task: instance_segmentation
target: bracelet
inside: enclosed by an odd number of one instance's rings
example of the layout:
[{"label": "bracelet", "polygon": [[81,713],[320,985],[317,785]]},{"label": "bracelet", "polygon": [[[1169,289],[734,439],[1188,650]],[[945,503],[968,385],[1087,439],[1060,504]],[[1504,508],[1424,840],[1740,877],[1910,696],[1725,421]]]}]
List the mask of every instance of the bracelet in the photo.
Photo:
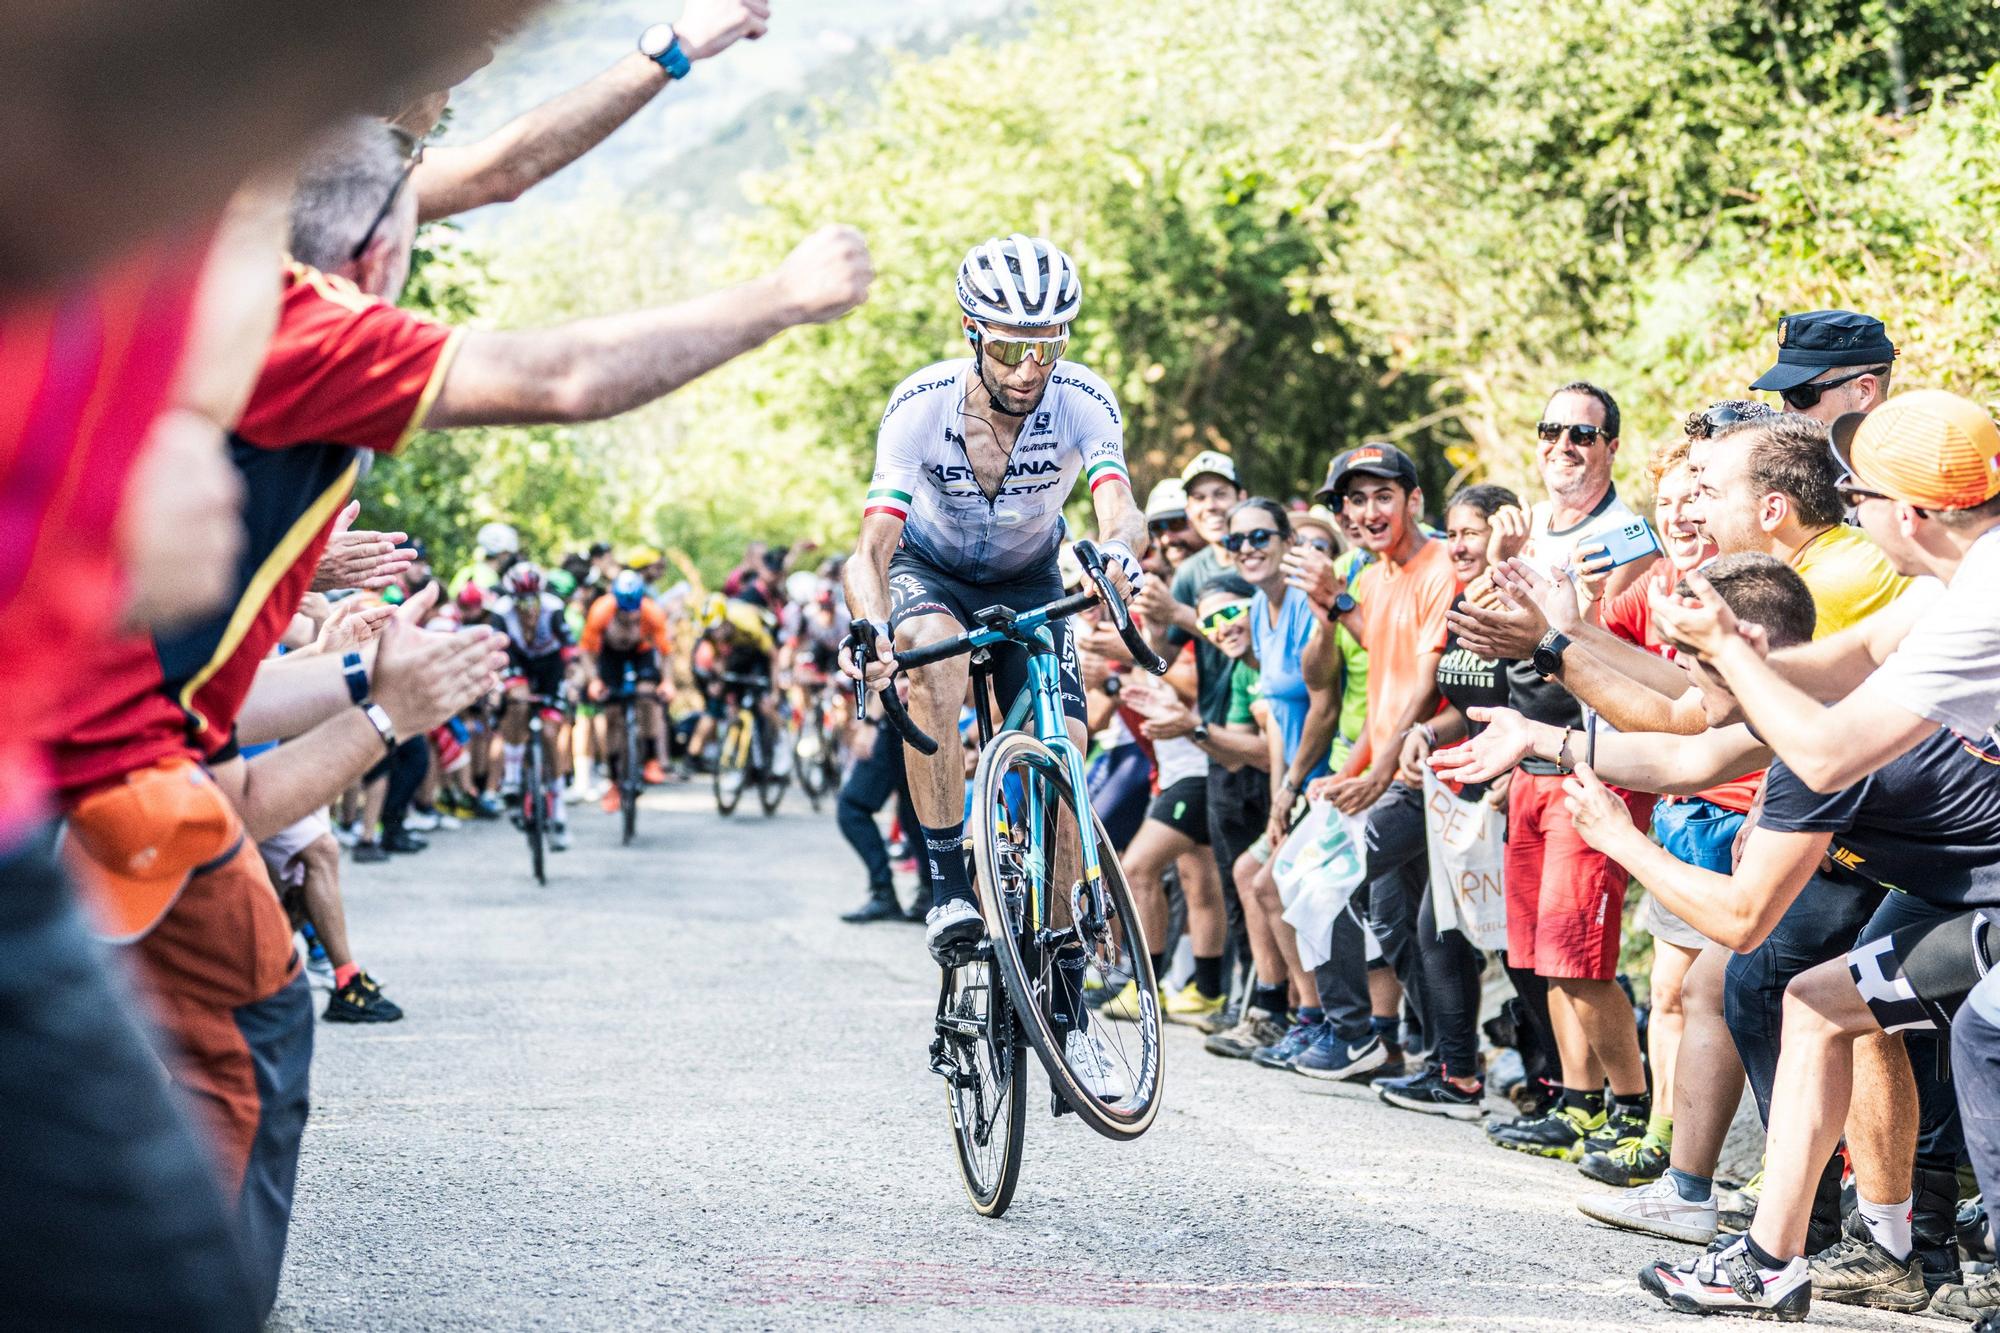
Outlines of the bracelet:
[{"label": "bracelet", "polygon": [[352,703],[358,706],[366,704],[370,696],[369,679],[360,652],[350,651],[342,656],[342,666],[345,683]]},{"label": "bracelet", "polygon": [[387,752],[394,753],[399,743],[393,724],[385,710],[378,704],[371,703],[362,707],[363,715],[374,728],[382,741]]},{"label": "bracelet", "polygon": [[1570,738],[1573,728],[1564,727],[1563,738],[1558,750],[1555,761],[1558,767],[1564,772],[1574,772],[1575,762],[1570,752]]},{"label": "bracelet", "polygon": [[1430,746],[1435,750],[1437,743],[1437,737],[1433,726],[1429,722],[1418,723],[1418,728],[1422,733]]}]

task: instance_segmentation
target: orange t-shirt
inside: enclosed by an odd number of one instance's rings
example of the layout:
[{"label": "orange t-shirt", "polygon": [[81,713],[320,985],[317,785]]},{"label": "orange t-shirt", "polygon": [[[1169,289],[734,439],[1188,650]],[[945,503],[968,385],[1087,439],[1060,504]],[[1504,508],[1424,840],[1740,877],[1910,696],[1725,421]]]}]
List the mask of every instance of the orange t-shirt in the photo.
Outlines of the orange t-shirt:
[{"label": "orange t-shirt", "polygon": [[1374,562],[1366,597],[1361,604],[1364,645],[1368,653],[1367,732],[1373,759],[1395,763],[1400,739],[1391,733],[1395,722],[1407,709],[1410,699],[1435,688],[1435,665],[1423,661],[1430,654],[1444,652],[1447,635],[1446,614],[1456,598],[1456,576],[1443,541],[1431,538],[1407,565],[1385,560]]},{"label": "orange t-shirt", "polygon": [[[616,600],[611,594],[602,594],[594,600],[587,615],[580,641],[582,651],[595,655],[604,651],[604,633],[617,613]],[[664,655],[671,655],[672,646],[664,611],[650,598],[645,598],[640,606],[641,628],[640,644],[648,644]],[[635,651],[639,645],[621,651]]]}]

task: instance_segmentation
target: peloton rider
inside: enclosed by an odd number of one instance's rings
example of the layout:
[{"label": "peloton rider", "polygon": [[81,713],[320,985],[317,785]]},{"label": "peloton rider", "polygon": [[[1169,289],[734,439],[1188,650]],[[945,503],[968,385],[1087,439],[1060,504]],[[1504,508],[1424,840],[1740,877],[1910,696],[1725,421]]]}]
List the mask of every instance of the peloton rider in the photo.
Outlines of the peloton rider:
[{"label": "peloton rider", "polygon": [[[1147,528],[1125,469],[1120,408],[1108,386],[1090,370],[1061,359],[1082,289],[1072,260],[1047,240],[1017,234],[975,246],[959,268],[956,290],[973,356],[930,365],[896,386],[883,419],[855,557],[846,564],[846,590],[853,617],[875,626],[877,661],[867,664],[868,681],[879,690],[892,668],[892,649],[906,651],[958,635],[989,605],[1028,610],[1064,595],[1057,554],[1065,535],[1062,510],[1080,471],[1088,480],[1105,562],[1121,594],[1139,585]],[[906,751],[911,795],[924,834],[932,893],[926,943],[941,964],[985,933],[962,856],[965,779],[957,747],[942,746],[935,756]],[[961,655],[911,671],[908,710],[915,725],[934,736],[952,735],[966,694],[969,666]],[[1085,746],[1083,691],[1071,631],[1060,620],[1051,627],[1060,654],[1063,703],[1072,742]],[[995,683],[1002,708],[1022,689],[1028,671],[1025,651],[1007,644],[994,650]]]}]

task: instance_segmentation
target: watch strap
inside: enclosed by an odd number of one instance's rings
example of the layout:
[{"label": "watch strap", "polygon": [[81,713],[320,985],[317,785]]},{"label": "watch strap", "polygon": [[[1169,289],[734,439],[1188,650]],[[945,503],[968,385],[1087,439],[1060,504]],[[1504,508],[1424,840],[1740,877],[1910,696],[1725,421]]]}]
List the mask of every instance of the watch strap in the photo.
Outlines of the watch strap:
[{"label": "watch strap", "polygon": [[668,75],[672,80],[683,80],[691,70],[692,62],[683,49],[677,32],[669,28],[672,36],[665,49],[656,54],[646,52]]},{"label": "watch strap", "polygon": [[393,723],[380,704],[370,703],[362,706],[362,712],[377,732],[387,751],[392,752],[397,748],[399,741]]},{"label": "watch strap", "polygon": [[370,696],[370,683],[362,656],[359,652],[349,651],[342,656],[342,667],[345,683],[351,702],[358,706],[367,704]]}]

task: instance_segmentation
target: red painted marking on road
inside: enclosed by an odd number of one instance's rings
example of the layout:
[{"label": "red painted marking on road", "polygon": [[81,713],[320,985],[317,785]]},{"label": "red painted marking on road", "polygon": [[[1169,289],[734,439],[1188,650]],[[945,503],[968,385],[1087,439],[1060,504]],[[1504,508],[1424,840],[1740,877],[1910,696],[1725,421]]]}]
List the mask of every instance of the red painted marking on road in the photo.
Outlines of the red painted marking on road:
[{"label": "red painted marking on road", "polygon": [[771,1256],[734,1266],[733,1299],[749,1305],[828,1304],[954,1308],[994,1305],[1131,1308],[1213,1312],[1236,1312],[1408,1318],[1433,1313],[1430,1309],[1371,1285],[1308,1280],[1244,1282],[1130,1278],[1074,1270],[876,1260],[827,1260]]}]

